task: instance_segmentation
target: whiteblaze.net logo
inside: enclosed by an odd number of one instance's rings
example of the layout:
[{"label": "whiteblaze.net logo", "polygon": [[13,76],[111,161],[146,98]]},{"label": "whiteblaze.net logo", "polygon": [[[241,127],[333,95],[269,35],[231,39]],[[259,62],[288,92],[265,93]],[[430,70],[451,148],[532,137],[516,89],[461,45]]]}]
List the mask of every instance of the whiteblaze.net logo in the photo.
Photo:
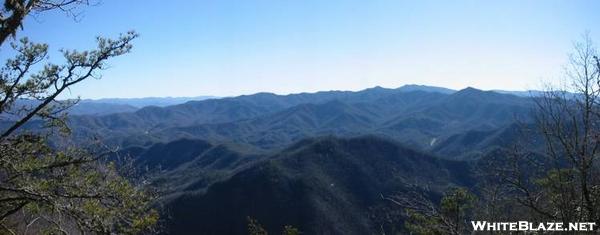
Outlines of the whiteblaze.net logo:
[{"label": "whiteblaze.net logo", "polygon": [[474,231],[559,231],[596,231],[597,229],[596,223],[592,222],[563,223],[561,222],[541,222],[541,223],[525,221],[509,222],[499,222],[477,221],[471,221],[472,226]]}]

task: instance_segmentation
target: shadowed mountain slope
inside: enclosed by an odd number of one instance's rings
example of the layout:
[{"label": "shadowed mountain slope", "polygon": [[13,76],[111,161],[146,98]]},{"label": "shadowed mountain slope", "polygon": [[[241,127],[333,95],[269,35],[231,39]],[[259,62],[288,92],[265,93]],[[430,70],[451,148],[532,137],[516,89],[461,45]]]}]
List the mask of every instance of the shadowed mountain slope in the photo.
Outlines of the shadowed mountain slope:
[{"label": "shadowed mountain slope", "polygon": [[372,234],[378,229],[368,214],[369,208],[386,203],[380,196],[402,192],[407,184],[430,185],[429,190],[435,193],[450,185],[468,185],[472,183],[466,163],[441,160],[420,152],[412,150],[388,140],[374,137],[363,137],[347,139],[325,137],[314,139],[303,140],[289,148],[234,175],[228,180],[214,184],[204,193],[186,193],[168,202],[167,211],[172,218],[167,224],[168,232],[172,234],[192,234],[196,231],[201,231],[205,234],[246,234],[246,215],[257,219],[271,232],[277,234],[284,225],[294,225],[307,234]]}]

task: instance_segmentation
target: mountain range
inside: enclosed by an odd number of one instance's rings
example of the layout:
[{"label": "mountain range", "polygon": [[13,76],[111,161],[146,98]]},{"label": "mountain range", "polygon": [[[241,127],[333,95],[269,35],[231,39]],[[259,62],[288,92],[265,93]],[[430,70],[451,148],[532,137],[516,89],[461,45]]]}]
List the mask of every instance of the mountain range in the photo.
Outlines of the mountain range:
[{"label": "mountain range", "polygon": [[[119,161],[130,161],[140,174],[163,194],[158,204],[165,219],[162,223],[166,234],[242,234],[246,233],[246,217],[255,218],[271,232],[278,234],[285,224],[296,227],[306,234],[364,234],[402,232],[403,219],[397,208],[381,196],[405,193],[412,186],[437,199],[449,186],[474,187],[478,180],[473,174],[478,161],[491,153],[510,146],[518,139],[522,125],[530,122],[536,96],[468,88],[456,91],[444,88],[414,85],[393,89],[376,87],[354,92],[346,91],[330,91],[284,95],[264,93],[234,97],[190,101],[170,106],[148,106],[116,113],[69,116],[68,121],[73,133],[72,140],[84,146],[88,140],[99,140],[119,148]],[[34,121],[29,128],[39,127]]]},{"label": "mountain range", "polygon": [[264,149],[282,148],[303,138],[325,135],[356,136],[367,134],[379,134],[421,148],[427,148],[448,137],[469,130],[493,130],[501,128],[520,118],[528,118],[532,99],[469,88],[452,93],[429,89],[419,90],[417,86],[409,88],[389,89],[378,87],[356,92],[337,91],[295,94],[285,96],[266,93],[228,98],[193,101],[178,105],[163,107],[147,107],[131,112],[97,116],[85,115],[72,117],[70,121],[78,138],[82,139],[94,135],[101,135],[107,142],[126,146],[133,145],[143,146],[157,142],[167,142],[182,138],[195,138],[226,142],[230,141],[251,145]]}]

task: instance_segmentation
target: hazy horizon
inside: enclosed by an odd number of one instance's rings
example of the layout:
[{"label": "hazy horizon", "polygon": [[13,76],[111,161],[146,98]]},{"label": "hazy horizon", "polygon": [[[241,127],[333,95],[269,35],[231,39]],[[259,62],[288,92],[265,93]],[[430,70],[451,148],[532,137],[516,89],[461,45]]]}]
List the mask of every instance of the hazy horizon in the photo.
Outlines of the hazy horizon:
[{"label": "hazy horizon", "polygon": [[463,87],[463,88],[456,89],[445,87],[432,85],[416,84],[405,84],[398,87],[387,87],[376,85],[376,86],[361,88],[354,90],[332,89],[326,90],[306,91],[302,91],[286,93],[279,93],[268,91],[260,91],[249,93],[227,96],[223,96],[203,95],[203,94],[188,96],[153,96],[131,97],[110,97],[90,98],[86,98],[82,97],[81,100],[93,100],[118,99],[154,99],[152,98],[161,99],[166,99],[173,98],[171,99],[186,98],[201,98],[205,99],[220,98],[224,98],[242,96],[252,95],[262,93],[269,93],[282,96],[306,93],[328,92],[333,91],[339,91],[356,92],[360,91],[379,87],[386,89],[397,89],[406,86],[422,86],[429,87],[450,89],[456,91],[458,91],[469,88],[472,88],[484,91],[497,91],[516,92],[520,92],[539,91],[541,90],[533,89],[510,90],[502,89],[484,89],[472,86]]},{"label": "hazy horizon", "polygon": [[142,36],[133,42],[134,46],[132,53],[109,61],[111,68],[102,72],[104,79],[86,81],[62,97],[70,98],[80,96],[85,99],[115,98],[217,96],[221,97],[268,92],[284,94],[330,90],[345,90],[354,91],[377,86],[396,88],[406,84],[420,84],[444,87],[458,90],[469,86],[481,89],[522,90],[539,89],[542,80],[552,80],[559,76],[574,42],[587,30],[596,42],[600,33],[595,22],[600,22],[600,16],[594,10],[600,8],[600,2],[584,0],[574,1],[515,1],[489,2],[467,1],[275,1],[170,1],[168,5],[161,1],[145,1],[141,4],[133,1],[102,0],[100,4],[82,9],[77,22],[57,11],[27,19],[18,37],[28,36],[33,41],[50,44],[50,60],[60,61],[59,49],[92,49],[96,35],[113,36],[134,29]]}]

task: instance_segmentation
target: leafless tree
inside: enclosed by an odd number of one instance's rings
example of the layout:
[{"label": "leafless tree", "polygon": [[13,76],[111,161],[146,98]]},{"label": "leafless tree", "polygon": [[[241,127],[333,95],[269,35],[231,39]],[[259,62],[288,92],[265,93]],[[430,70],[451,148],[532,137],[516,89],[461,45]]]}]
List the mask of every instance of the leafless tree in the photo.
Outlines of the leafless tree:
[{"label": "leafless tree", "polygon": [[600,181],[598,157],[600,153],[600,111],[599,107],[600,85],[600,70],[597,53],[589,34],[586,34],[580,42],[575,43],[574,53],[569,56],[569,62],[565,69],[565,74],[563,84],[559,86],[548,86],[542,97],[535,98],[536,108],[534,118],[539,135],[543,140],[544,150],[535,154],[533,149],[523,148],[513,152],[513,157],[508,157],[504,173],[505,182],[511,187],[518,196],[517,201],[521,206],[528,208],[532,215],[540,218],[566,222],[584,221],[600,222]]}]

